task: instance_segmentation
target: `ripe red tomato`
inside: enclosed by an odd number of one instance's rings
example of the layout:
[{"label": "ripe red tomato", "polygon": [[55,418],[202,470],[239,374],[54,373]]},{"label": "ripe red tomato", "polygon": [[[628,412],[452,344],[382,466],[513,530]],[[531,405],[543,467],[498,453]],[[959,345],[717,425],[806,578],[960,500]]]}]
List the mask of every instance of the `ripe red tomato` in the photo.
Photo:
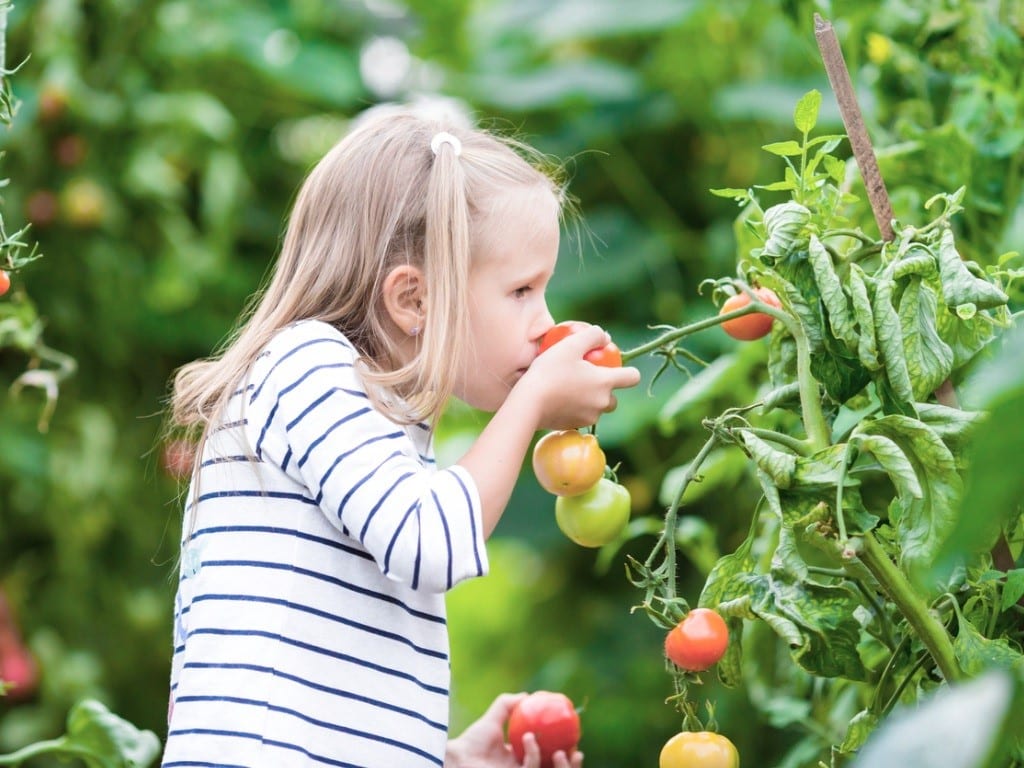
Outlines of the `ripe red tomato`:
[{"label": "ripe red tomato", "polygon": [[[765,313],[755,312],[725,321],[721,324],[726,333],[736,339],[748,341],[762,338],[770,332],[774,317]],[[719,313],[721,315],[740,309],[751,303],[749,296],[742,292],[728,298],[723,304]],[[781,308],[781,303],[774,292],[767,288],[755,288],[754,292],[761,302],[777,308]]]},{"label": "ripe red tomato", "polygon": [[701,731],[699,732],[681,732],[670,738],[663,747],[659,759],[659,768],[740,768],[739,754],[735,746],[727,737],[713,732]]},{"label": "ripe red tomato", "polygon": [[575,753],[581,734],[580,719],[570,699],[562,693],[545,691],[536,691],[525,698],[514,707],[508,722],[508,738],[517,762],[522,763],[525,753],[522,739],[526,733],[531,732],[535,735],[541,754],[541,768],[552,768],[554,752],[563,751],[569,758]]},{"label": "ripe red tomato", "polygon": [[557,524],[564,534],[578,545],[585,547],[600,547],[616,539],[630,519],[631,499],[628,490],[623,486],[603,476],[591,489],[574,496],[563,496],[556,499],[555,510]]},{"label": "ripe red tomato", "polygon": [[585,434],[573,429],[550,432],[536,443],[532,456],[533,470],[538,481],[545,490],[557,496],[572,496],[589,490],[602,478],[606,464],[605,455],[593,434]]},{"label": "ripe red tomato", "polygon": [[0,270],[0,296],[4,295],[9,289],[11,284],[11,280],[9,275],[5,270]]},{"label": "ripe red tomato", "polygon": [[728,645],[729,635],[728,628],[723,618],[715,610],[704,608],[694,608],[666,635],[664,646],[666,657],[682,669],[695,672],[706,670],[720,660],[724,654]]},{"label": "ripe red tomato", "polygon": [[[610,342],[604,346],[596,348],[589,351],[584,355],[584,359],[594,364],[609,367],[622,367],[622,357],[620,349],[614,343]],[[587,327],[587,324],[576,321],[565,321],[554,326],[543,336],[540,345],[540,353],[542,353],[559,341],[580,330]]]}]

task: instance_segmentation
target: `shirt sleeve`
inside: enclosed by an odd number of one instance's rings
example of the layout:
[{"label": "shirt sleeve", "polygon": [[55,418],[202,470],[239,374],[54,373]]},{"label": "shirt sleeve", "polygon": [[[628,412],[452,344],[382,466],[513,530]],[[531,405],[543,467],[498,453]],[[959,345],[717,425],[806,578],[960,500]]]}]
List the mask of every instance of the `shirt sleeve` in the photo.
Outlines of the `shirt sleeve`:
[{"label": "shirt sleeve", "polygon": [[280,333],[254,367],[248,401],[247,430],[257,460],[271,462],[305,486],[313,503],[317,504],[334,526],[363,545],[387,576],[418,590],[441,592],[468,578],[484,575],[488,567],[483,532],[479,494],[472,477],[460,466],[440,470],[424,465],[409,434],[374,408],[354,368],[356,353],[345,337],[326,324],[308,321]]}]

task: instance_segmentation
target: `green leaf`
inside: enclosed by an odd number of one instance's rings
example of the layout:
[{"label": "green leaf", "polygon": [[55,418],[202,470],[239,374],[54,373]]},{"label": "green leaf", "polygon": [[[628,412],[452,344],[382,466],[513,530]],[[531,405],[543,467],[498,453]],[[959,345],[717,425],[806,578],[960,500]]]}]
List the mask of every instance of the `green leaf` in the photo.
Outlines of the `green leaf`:
[{"label": "green leaf", "polygon": [[943,295],[947,305],[952,308],[966,304],[972,304],[982,309],[1005,305],[1009,297],[997,286],[972,274],[962,259],[956,247],[952,229],[947,228],[942,231],[938,253]]},{"label": "green leaf", "polygon": [[814,89],[805,94],[799,101],[794,110],[793,116],[795,127],[805,135],[811,132],[816,125],[822,98],[821,94],[818,90]]},{"label": "green leaf", "polygon": [[900,298],[898,312],[903,335],[904,356],[911,381],[915,400],[923,401],[947,379],[952,371],[954,360],[953,351],[939,336],[936,326],[937,297],[929,286],[918,277],[909,280]]},{"label": "green leaf", "polygon": [[861,363],[868,371],[876,371],[880,369],[881,365],[878,355],[874,317],[864,271],[858,264],[852,263],[848,273],[849,285],[857,328],[857,353]]},{"label": "green leaf", "polygon": [[955,459],[937,434],[917,419],[893,414],[868,422],[859,430],[858,434],[883,436],[894,442],[913,465],[922,492],[921,496],[905,495],[897,498],[895,509],[899,512],[892,521],[901,547],[900,565],[916,585],[928,585],[927,575],[940,549],[956,525],[958,505],[962,494],[962,481],[957,473]]},{"label": "green leaf", "polygon": [[797,156],[802,154],[803,150],[802,146],[796,141],[789,140],[789,141],[776,142],[763,145],[762,149],[772,154],[779,156]]},{"label": "green leaf", "polygon": [[1006,580],[1002,591],[1000,608],[1004,612],[1017,603],[1024,595],[1024,569],[1019,568],[1011,570],[1006,573]]},{"label": "green leaf", "polygon": [[708,191],[713,195],[719,197],[730,198],[742,202],[746,201],[750,199],[750,195],[748,189],[732,188],[713,188]]},{"label": "green leaf", "polygon": [[851,720],[840,748],[840,752],[846,754],[855,753],[860,749],[877,726],[879,721],[878,716],[868,710],[862,710]]},{"label": "green leaf", "polygon": [[852,764],[852,768],[937,768],[993,768],[1006,764],[999,759],[1006,753],[1007,736],[1017,733],[1024,725],[1024,709],[1021,705],[1020,681],[1006,671],[993,671],[968,682],[942,688],[911,707],[895,711],[874,733]]},{"label": "green leaf", "polygon": [[923,497],[923,491],[912,464],[898,444],[884,435],[856,434],[850,439],[860,450],[871,454],[888,475],[900,496],[908,499],[919,499]]},{"label": "green leaf", "polygon": [[991,668],[1014,669],[1018,672],[1024,672],[1024,654],[1010,646],[1008,640],[1004,637],[994,639],[984,637],[969,619],[965,618],[962,614],[958,614],[958,631],[953,646],[955,656],[962,670],[970,677],[974,677]]},{"label": "green leaf", "polygon": [[797,459],[793,454],[776,448],[766,441],[748,431],[742,431],[741,437],[744,444],[758,468],[767,475],[776,486],[781,489],[787,488],[792,484],[796,468]]},{"label": "green leaf", "polygon": [[895,397],[901,402],[910,403],[914,402],[913,388],[907,363],[904,357],[903,332],[899,315],[892,302],[893,285],[890,280],[882,278],[877,284],[872,301],[872,309],[875,325],[875,333],[887,380]]},{"label": "green leaf", "polygon": [[834,336],[845,343],[852,349],[857,349],[858,337],[854,327],[854,321],[846,295],[829,253],[817,236],[811,235],[808,247],[809,261],[812,267],[815,279],[825,307],[830,327]]}]

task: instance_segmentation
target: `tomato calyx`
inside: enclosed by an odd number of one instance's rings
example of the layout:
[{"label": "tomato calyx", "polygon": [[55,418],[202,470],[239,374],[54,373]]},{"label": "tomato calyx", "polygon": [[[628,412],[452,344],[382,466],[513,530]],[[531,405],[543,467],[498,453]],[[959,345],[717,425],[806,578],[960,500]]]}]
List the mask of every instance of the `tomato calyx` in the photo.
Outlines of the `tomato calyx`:
[{"label": "tomato calyx", "polygon": [[[542,337],[538,353],[541,354],[558,342],[571,335],[588,327],[586,323],[569,320],[555,325]],[[584,359],[596,365],[607,367],[622,367],[622,352],[616,344],[609,342],[603,346],[591,349],[584,355]]]}]

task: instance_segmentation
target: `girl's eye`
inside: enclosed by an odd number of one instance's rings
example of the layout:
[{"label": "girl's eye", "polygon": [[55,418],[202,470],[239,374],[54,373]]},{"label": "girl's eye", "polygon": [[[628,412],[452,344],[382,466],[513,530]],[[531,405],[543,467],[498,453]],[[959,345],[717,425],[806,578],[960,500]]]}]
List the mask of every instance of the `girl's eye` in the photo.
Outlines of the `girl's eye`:
[{"label": "girl's eye", "polygon": [[531,290],[531,286],[523,286],[514,290],[513,294],[516,299],[524,298],[529,291]]}]

